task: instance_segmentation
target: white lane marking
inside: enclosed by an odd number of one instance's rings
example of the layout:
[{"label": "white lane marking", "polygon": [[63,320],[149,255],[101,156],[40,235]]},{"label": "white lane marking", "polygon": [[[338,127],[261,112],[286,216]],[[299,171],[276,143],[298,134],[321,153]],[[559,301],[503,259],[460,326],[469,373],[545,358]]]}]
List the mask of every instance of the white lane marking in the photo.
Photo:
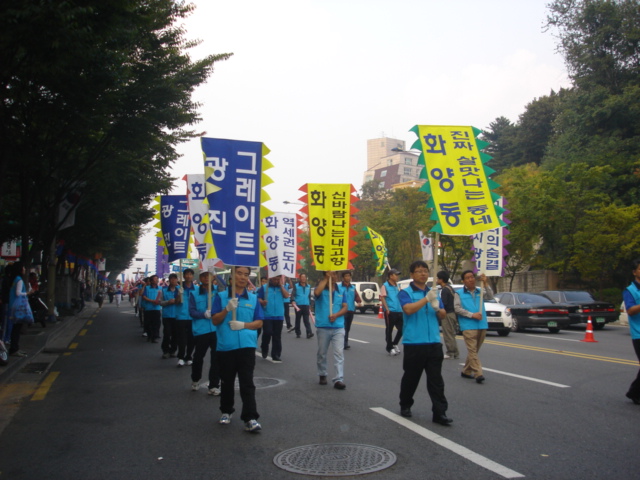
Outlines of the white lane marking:
[{"label": "white lane marking", "polygon": [[405,427],[423,437],[478,465],[495,473],[505,478],[522,478],[525,476],[493,461],[435,433],[383,408],[377,407],[372,407],[371,410]]},{"label": "white lane marking", "polygon": [[[520,375],[502,371],[492,369],[483,367],[483,371],[487,371],[500,374],[502,375],[509,376],[526,380],[530,381],[544,384],[560,388],[570,388],[570,386],[544,380]],[[464,365],[462,362],[458,365]]]},{"label": "white lane marking", "polygon": [[352,341],[360,343],[367,344],[371,342],[355,339],[350,337],[349,340],[350,341]]},{"label": "white lane marking", "polygon": [[554,340],[569,341],[579,342],[580,340],[575,339],[571,339],[561,338],[550,336],[545,336],[543,337],[539,335],[527,334],[523,334],[521,335],[528,336],[538,338],[550,339]]}]

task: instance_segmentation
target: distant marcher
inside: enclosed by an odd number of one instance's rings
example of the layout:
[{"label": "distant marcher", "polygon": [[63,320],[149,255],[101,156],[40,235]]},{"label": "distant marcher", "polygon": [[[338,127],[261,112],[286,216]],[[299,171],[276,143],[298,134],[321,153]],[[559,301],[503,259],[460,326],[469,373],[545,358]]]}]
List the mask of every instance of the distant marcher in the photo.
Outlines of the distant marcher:
[{"label": "distant marcher", "polygon": [[[633,269],[633,274],[634,278],[631,283],[623,292],[623,297],[628,317],[632,342],[636,355],[640,362],[640,260],[636,260],[632,263]],[[640,405],[640,370],[636,378],[632,383],[626,395],[626,397],[632,400],[634,404]]]},{"label": "distant marcher", "polygon": [[117,281],[114,290],[114,297],[117,307],[119,307],[122,300],[123,290],[122,286],[120,282],[121,281]]},{"label": "distant marcher", "polygon": [[440,337],[438,317],[442,318],[445,314],[444,310],[440,308],[440,303],[435,289],[429,289],[426,283],[429,277],[429,270],[427,264],[423,261],[415,261],[410,266],[410,272],[413,280],[408,287],[404,289],[397,295],[403,310],[404,318],[404,335],[403,342],[404,350],[403,367],[404,373],[401,381],[400,398],[401,416],[406,417],[412,417],[411,407],[414,403],[413,397],[421,379],[423,371],[426,373],[427,389],[432,405],[432,422],[447,426],[453,422],[446,414],[448,403],[444,393],[444,381],[442,375],[443,352]]},{"label": "distant marcher", "polygon": [[149,285],[145,286],[143,291],[142,298],[145,302],[144,307],[144,315],[145,331],[147,334],[147,341],[153,343],[157,343],[160,337],[161,315],[162,289],[158,284],[158,275],[152,275],[149,279]]},{"label": "distant marcher", "polygon": [[454,306],[455,296],[455,292],[453,288],[449,283],[449,274],[445,271],[441,271],[437,273],[436,283],[441,287],[440,296],[445,309],[446,315],[442,320],[442,329],[444,341],[446,349],[445,359],[459,359],[459,352],[456,340],[456,336],[458,329],[458,321]]},{"label": "distant marcher", "polygon": [[[388,280],[381,286],[380,298],[384,312],[386,328],[385,327],[386,352],[393,356],[401,353],[398,346],[403,334],[403,311],[398,299],[399,289],[397,284],[401,272],[396,269],[390,269],[388,273]],[[396,331],[395,339],[393,333],[394,327]]]},{"label": "distant marcher", "polygon": [[222,292],[214,299],[212,321],[217,326],[218,340],[218,355],[222,388],[220,406],[221,416],[219,423],[224,425],[230,424],[234,409],[234,388],[236,375],[238,379],[242,406],[241,418],[245,425],[245,431],[253,433],[260,431],[262,427],[257,421],[259,417],[255,396],[255,386],[253,378],[255,363],[255,352],[257,345],[257,329],[262,328],[263,311],[256,294],[248,292],[247,287],[251,270],[249,267],[235,267],[235,275],[231,280],[235,285],[236,297],[232,298],[230,285],[227,292]]},{"label": "distant marcher", "polygon": [[181,289],[181,293],[182,303],[176,307],[177,342],[178,348],[177,355],[178,359],[177,366],[180,367],[187,365],[192,365],[192,355],[195,347],[192,326],[192,319],[189,313],[189,300],[192,293],[196,287],[193,281],[194,273],[193,269],[186,269],[183,273],[184,280]]},{"label": "distant marcher", "polygon": [[181,305],[183,300],[178,285],[178,279],[177,274],[173,273],[169,275],[169,285],[163,288],[162,293],[163,297],[162,308],[162,314],[163,336],[161,346],[163,353],[162,358],[165,359],[175,356],[178,346],[178,337],[176,316],[179,305]]},{"label": "distant marcher", "polygon": [[[327,358],[329,346],[333,348],[335,375],[332,381],[335,388],[341,390],[347,388],[344,379],[344,315],[348,309],[346,297],[343,290],[337,282],[337,273],[326,271],[323,277],[314,289],[315,303],[316,332],[318,341],[317,362],[317,369],[320,385],[327,385]],[[331,295],[328,287],[331,282]]]},{"label": "distant marcher", "polygon": [[344,328],[345,332],[344,337],[344,349],[350,349],[349,341],[349,333],[356,309],[355,304],[362,301],[355,286],[351,283],[352,275],[350,271],[346,271],[342,273],[342,279],[341,288],[343,289],[348,308],[346,313],[344,315]]},{"label": "distant marcher", "polygon": [[284,297],[284,319],[286,324],[287,334],[294,330],[294,326],[292,324],[290,316],[290,312],[292,288],[291,282],[288,277],[285,281],[285,288],[289,293],[289,297]]},{"label": "distant marcher", "polygon": [[299,277],[299,281],[293,285],[292,294],[292,301],[296,310],[295,321],[295,331],[297,339],[301,337],[301,332],[300,321],[303,320],[306,331],[306,335],[308,339],[314,336],[309,320],[310,308],[310,286],[307,282],[307,275],[303,273]]},{"label": "distant marcher", "polygon": [[258,297],[264,312],[264,316],[261,347],[262,358],[267,359],[269,352],[269,347],[271,342],[271,357],[273,362],[281,362],[282,344],[281,336],[284,322],[284,299],[290,296],[289,292],[281,282],[280,277],[273,277],[268,280],[268,284],[261,287],[263,298]]},{"label": "distant marcher", "polygon": [[[454,307],[467,349],[468,353],[461,375],[464,378],[474,379],[480,384],[485,381],[480,360],[478,355],[485,338],[488,325],[484,303],[480,304],[480,297],[481,289],[477,287],[475,274],[470,269],[462,273],[463,288],[457,290],[454,300]],[[488,287],[486,275],[482,274],[480,278],[483,285],[483,300],[490,300],[494,298],[492,290]]]},{"label": "distant marcher", "polygon": [[216,396],[220,395],[220,370],[217,355],[217,327],[211,321],[212,316],[209,307],[209,286],[211,282],[211,306],[218,295],[218,289],[213,274],[206,271],[199,274],[200,286],[192,292],[189,301],[189,313],[192,319],[192,327],[195,347],[191,375],[192,383],[191,390],[196,391],[200,388],[204,358],[208,350],[210,351],[210,365],[208,379],[208,394]]}]

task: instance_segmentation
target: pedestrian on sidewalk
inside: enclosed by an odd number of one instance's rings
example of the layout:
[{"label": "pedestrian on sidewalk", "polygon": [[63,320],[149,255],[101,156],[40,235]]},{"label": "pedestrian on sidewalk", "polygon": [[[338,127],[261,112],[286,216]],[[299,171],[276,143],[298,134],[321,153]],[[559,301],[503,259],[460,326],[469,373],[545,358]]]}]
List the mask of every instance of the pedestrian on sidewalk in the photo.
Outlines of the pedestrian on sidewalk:
[{"label": "pedestrian on sidewalk", "polygon": [[199,390],[205,354],[210,350],[210,364],[208,378],[208,394],[216,396],[220,395],[220,370],[217,355],[217,328],[211,321],[212,316],[210,307],[219,294],[216,282],[212,273],[206,271],[199,274],[200,285],[191,295],[189,301],[189,313],[192,319],[192,325],[195,349],[194,354],[191,375],[192,384],[191,389],[195,391]]},{"label": "pedestrian on sidewalk", "polygon": [[[396,269],[390,269],[387,275],[387,281],[381,286],[380,298],[383,308],[385,320],[385,330],[386,350],[389,355],[395,356],[401,353],[398,346],[403,334],[403,311],[398,299],[399,289],[397,284],[401,272]],[[395,339],[393,333],[394,327],[396,331]]]},{"label": "pedestrian on sidewalk", "polygon": [[455,292],[453,288],[449,283],[450,278],[448,272],[444,271],[437,272],[436,282],[441,287],[440,296],[445,309],[446,315],[442,320],[442,330],[446,351],[444,359],[459,359],[459,352],[456,340],[456,335],[458,331],[458,320],[454,304],[455,296]]},{"label": "pedestrian on sidewalk", "polygon": [[235,267],[234,277],[230,280],[235,284],[235,299],[232,295],[231,285],[226,292],[222,292],[214,299],[212,321],[217,326],[218,340],[218,353],[222,389],[220,407],[222,414],[219,423],[225,425],[230,423],[234,410],[234,387],[236,376],[238,377],[242,407],[241,418],[245,425],[245,431],[256,432],[261,431],[261,426],[258,422],[259,417],[255,396],[255,387],[253,377],[255,365],[255,352],[257,344],[257,330],[262,327],[264,314],[256,294],[246,291],[251,269],[247,267]]},{"label": "pedestrian on sidewalk", "polygon": [[335,375],[332,381],[334,388],[341,390],[347,388],[344,379],[344,316],[348,309],[346,295],[338,283],[337,272],[325,271],[323,277],[314,289],[315,301],[316,332],[318,341],[317,362],[317,369],[320,385],[327,385],[327,358],[329,346],[332,346],[334,359]]},{"label": "pedestrian on sidewalk", "polygon": [[144,301],[144,317],[145,331],[147,334],[147,341],[153,343],[157,343],[160,337],[161,315],[162,289],[158,284],[158,275],[152,275],[149,279],[149,285],[145,286],[143,291],[142,298]]},{"label": "pedestrian on sidewalk", "polygon": [[8,350],[9,355],[21,357],[26,357],[28,354],[20,349],[20,340],[23,324],[24,323],[33,323],[34,319],[32,314],[29,322],[26,317],[20,317],[17,313],[18,309],[26,310],[30,310],[27,298],[27,289],[23,278],[26,272],[23,262],[15,262],[11,267],[9,278],[11,285],[9,294],[8,313],[8,321],[7,326],[10,343]]},{"label": "pedestrian on sidewalk", "polygon": [[440,337],[438,318],[444,318],[445,312],[441,307],[435,288],[430,290],[426,283],[429,277],[429,270],[427,265],[423,260],[413,262],[410,266],[410,270],[412,281],[408,287],[399,292],[398,299],[403,310],[404,330],[403,346],[404,350],[403,367],[404,373],[401,381],[400,394],[400,412],[403,417],[412,417],[411,407],[414,403],[414,395],[424,371],[426,375],[427,389],[432,405],[432,422],[447,426],[453,422],[446,415],[448,404],[444,391],[445,384],[442,375],[443,352]]}]

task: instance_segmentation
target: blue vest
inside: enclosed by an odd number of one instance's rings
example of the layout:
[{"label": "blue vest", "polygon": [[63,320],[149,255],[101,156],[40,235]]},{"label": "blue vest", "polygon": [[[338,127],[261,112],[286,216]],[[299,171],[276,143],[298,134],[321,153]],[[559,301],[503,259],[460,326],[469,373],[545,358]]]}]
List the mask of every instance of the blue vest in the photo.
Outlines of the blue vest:
[{"label": "blue vest", "polygon": [[[436,314],[431,305],[427,303],[425,307],[410,315],[403,312],[403,336],[402,343],[415,345],[424,344],[433,344],[440,343],[440,337],[439,326]],[[415,290],[411,285],[402,291],[407,293],[411,299],[410,303],[414,303],[424,298],[429,290]]]},{"label": "blue vest", "polygon": [[264,291],[266,296],[267,304],[264,310],[265,319],[271,319],[284,320],[284,297],[280,286],[276,287],[270,286],[265,286]]},{"label": "blue vest", "polygon": [[348,287],[341,283],[339,286],[345,294],[347,306],[349,312],[355,312],[355,297],[356,289],[355,285],[351,284]]},{"label": "blue vest", "polygon": [[[159,293],[163,289],[160,287],[154,288],[150,286],[146,286],[144,290],[143,295],[152,300],[157,298]],[[155,310],[159,311],[163,308],[158,304],[158,305],[145,301],[143,308],[146,310]]]},{"label": "blue vest", "polygon": [[[640,313],[633,315],[628,315],[630,330],[631,335],[632,339],[640,339]],[[635,284],[632,282],[627,289],[631,294],[635,300],[636,305],[640,305],[640,292],[637,288]]]},{"label": "blue vest", "polygon": [[[177,308],[178,310],[178,305],[174,303],[174,304],[169,305],[162,307],[162,312],[163,318],[176,318]],[[168,301],[174,299],[178,296],[178,288],[177,285],[175,290],[171,291],[169,289],[169,287],[165,287],[162,289],[163,293],[163,301]]]},{"label": "blue vest", "polygon": [[395,286],[390,285],[388,281],[383,284],[384,285],[387,295],[385,299],[390,312],[402,312],[402,308],[398,299],[398,294],[400,290],[397,285]]},{"label": "blue vest", "polygon": [[[214,332],[216,332],[217,328],[212,322],[211,319],[201,318],[197,318],[194,314],[193,318],[192,327],[193,335],[196,336]],[[202,313],[206,311],[208,307],[208,298],[207,292],[200,294],[200,287],[198,289],[192,292],[191,295],[195,302],[195,310]],[[211,292],[212,300],[212,305],[217,293],[215,290]]]},{"label": "blue vest", "polygon": [[295,287],[295,295],[294,299],[295,303],[299,306],[308,306],[310,303],[310,285],[302,286],[298,283]]},{"label": "blue vest", "polygon": [[[480,296],[480,288],[476,287],[475,293],[475,297],[464,288],[456,290],[456,291],[460,297],[462,308],[472,313],[475,313],[479,311]],[[458,320],[461,331],[470,330],[476,330],[487,329],[488,325],[485,308],[483,301],[482,310],[482,320],[478,320],[458,315]]]},{"label": "blue vest", "polygon": [[176,316],[177,320],[192,320],[189,314],[189,300],[191,293],[195,291],[196,285],[192,283],[192,287],[182,287],[182,303],[176,306]]},{"label": "blue vest", "polygon": [[[329,319],[329,290],[325,288],[315,302],[315,308],[316,328],[344,328],[344,316],[337,317],[333,324]],[[338,286],[338,289],[333,291],[332,300],[333,303],[331,313],[337,313],[342,307],[342,303],[346,303],[345,296],[342,289]]]},{"label": "blue vest", "polygon": [[[244,329],[235,331],[230,328],[229,323],[232,319],[232,312],[228,312],[222,323],[217,326],[217,351],[229,351],[244,348],[257,348],[257,330]],[[258,296],[254,293],[246,292],[247,296],[237,296],[238,300],[238,306],[236,310],[236,320],[247,323],[253,322],[258,308],[258,316],[261,317],[262,309],[258,302]],[[220,305],[220,311],[225,307],[228,302],[229,296],[229,291],[219,292],[219,297],[216,302],[216,306]]]}]

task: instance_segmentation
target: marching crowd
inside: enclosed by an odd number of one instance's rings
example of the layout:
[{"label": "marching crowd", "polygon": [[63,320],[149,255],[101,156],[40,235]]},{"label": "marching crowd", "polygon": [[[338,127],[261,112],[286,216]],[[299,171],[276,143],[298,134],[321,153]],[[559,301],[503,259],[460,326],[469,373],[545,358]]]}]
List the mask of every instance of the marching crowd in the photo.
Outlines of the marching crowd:
[{"label": "marching crowd", "polygon": [[[191,367],[192,390],[199,390],[202,379],[204,359],[209,351],[208,394],[220,397],[220,424],[229,424],[235,411],[234,384],[238,377],[242,407],[240,417],[248,432],[260,432],[253,377],[258,347],[263,358],[279,364],[282,353],[282,333],[285,327],[300,339],[303,323],[307,339],[317,336],[317,374],[320,385],[329,385],[328,357],[330,349],[333,356],[334,371],[330,381],[336,390],[346,389],[344,373],[344,350],[350,348],[348,338],[359,295],[351,281],[351,272],[327,272],[313,289],[303,272],[294,283],[279,277],[263,279],[257,288],[250,283],[250,267],[235,267],[228,286],[222,278],[206,271],[201,273],[196,284],[193,270],[185,269],[181,284],[176,274],[171,274],[166,284],[162,287],[156,274],[141,280],[127,292],[139,316],[146,342],[160,343],[163,359],[177,358],[177,367]],[[427,379],[427,391],[432,403],[433,422],[446,426],[453,422],[446,414],[448,408],[441,371],[443,360],[460,356],[454,339],[459,324],[469,353],[461,375],[480,384],[485,381],[478,355],[488,324],[481,299],[494,297],[482,274],[483,290],[476,286],[476,277],[470,270],[462,274],[464,288],[454,291],[448,283],[449,275],[439,271],[437,283],[442,287],[442,295],[427,286],[430,271],[424,261],[416,261],[410,265],[411,284],[405,289],[398,288],[399,271],[391,268],[380,293],[386,322],[386,349],[389,355],[400,355],[400,340],[403,346],[403,375],[400,387],[400,414],[410,418],[415,393],[424,371]],[[447,352],[445,356],[440,339],[441,323]],[[289,316],[289,304],[296,310],[294,323]],[[315,303],[314,313],[310,307],[312,292]]]}]

